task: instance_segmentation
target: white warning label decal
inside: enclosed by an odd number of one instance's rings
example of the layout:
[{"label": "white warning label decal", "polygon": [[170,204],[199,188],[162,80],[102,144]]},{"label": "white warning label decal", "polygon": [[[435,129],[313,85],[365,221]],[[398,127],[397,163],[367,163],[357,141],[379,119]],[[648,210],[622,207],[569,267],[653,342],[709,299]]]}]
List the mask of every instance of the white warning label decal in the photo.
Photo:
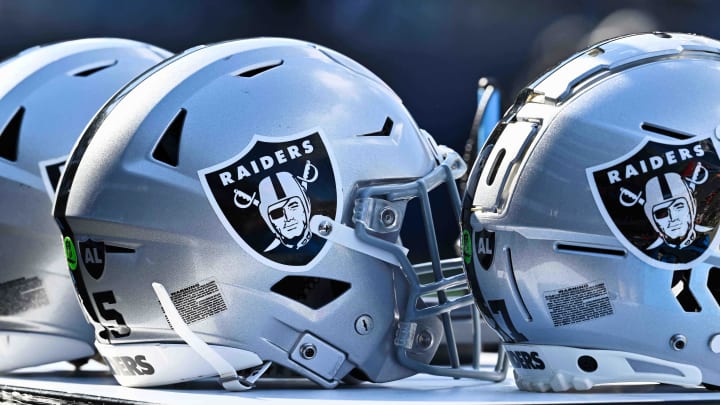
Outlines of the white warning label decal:
[{"label": "white warning label decal", "polygon": [[552,320],[555,327],[578,323],[591,320],[610,315],[614,313],[606,286],[603,281],[593,281],[579,285],[545,292],[544,295],[547,307]]},{"label": "white warning label decal", "polygon": [[170,297],[174,305],[185,323],[190,324],[202,320],[228,309],[215,280],[211,280],[206,282],[200,282],[179,290],[170,293]]}]

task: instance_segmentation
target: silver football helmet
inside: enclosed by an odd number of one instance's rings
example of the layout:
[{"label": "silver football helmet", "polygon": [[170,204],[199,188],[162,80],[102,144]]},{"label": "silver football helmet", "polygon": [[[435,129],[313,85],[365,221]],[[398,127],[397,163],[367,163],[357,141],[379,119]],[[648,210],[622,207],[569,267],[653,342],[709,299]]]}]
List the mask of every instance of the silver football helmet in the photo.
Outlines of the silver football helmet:
[{"label": "silver football helmet", "polygon": [[[153,386],[219,375],[226,390],[247,390],[273,361],[329,389],[344,379],[385,382],[422,372],[502,381],[505,372],[461,367],[454,344],[449,312],[474,305],[463,273],[448,275],[439,256],[428,192],[440,186],[459,222],[460,199],[453,181],[466,170],[461,158],[419,129],[396,95],[373,73],[341,54],[317,45],[294,40],[265,38],[235,41],[190,49],[154,69],[113,99],[90,125],[76,147],[61,183],[54,210],[70,249],[91,261],[78,260],[79,294],[97,332],[97,348],[111,366],[119,383],[130,386]],[[429,274],[418,275],[399,236],[409,201],[418,203],[427,229],[427,248],[433,255]],[[451,366],[429,365],[442,339],[449,343]],[[102,267],[88,251],[101,251]]]},{"label": "silver football helmet", "polygon": [[91,118],[110,97],[133,78],[170,55],[165,51],[142,43],[126,40],[102,38],[70,41],[31,48],[0,64],[0,191],[3,203],[0,213],[0,256],[4,265],[0,277],[0,371],[64,360],[80,359],[93,355],[93,333],[82,315],[64,259],[60,235],[52,217],[52,200],[67,157],[73,145]]},{"label": "silver football helmet", "polygon": [[720,385],[720,328],[716,327],[720,313],[720,259],[716,237],[720,218],[720,163],[718,156],[720,133],[720,42],[691,34],[648,33],[615,38],[576,54],[525,89],[489,138],[472,170],[463,205],[464,260],[477,305],[504,340],[520,389],[537,391],[587,390],[596,384],[620,382],[653,382],[714,386]]}]

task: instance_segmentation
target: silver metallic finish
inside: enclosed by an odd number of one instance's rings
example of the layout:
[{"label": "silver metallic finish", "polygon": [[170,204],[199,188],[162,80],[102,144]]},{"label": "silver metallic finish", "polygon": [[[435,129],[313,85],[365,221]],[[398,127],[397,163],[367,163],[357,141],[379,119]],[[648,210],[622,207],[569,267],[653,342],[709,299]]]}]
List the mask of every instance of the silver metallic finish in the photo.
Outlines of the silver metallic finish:
[{"label": "silver metallic finish", "polygon": [[[3,300],[0,304],[0,334],[18,332],[46,337],[48,346],[53,346],[51,338],[65,338],[87,347],[87,356],[92,355],[93,328],[88,325],[79,308],[63,251],[62,237],[51,214],[55,182],[72,147],[89,121],[108,99],[133,78],[170,55],[167,51],[143,43],[120,39],[99,38],[63,42],[31,48],[0,64],[0,133],[21,110],[19,133],[4,133],[6,137],[17,135],[16,158],[0,157],[0,194],[3,200],[0,215],[0,255],[3,265],[0,278]],[[62,360],[73,360],[79,351],[60,345],[51,348],[39,347],[31,351],[13,350],[13,336],[2,343],[9,346],[0,362],[0,371]],[[37,353],[45,353],[48,357],[38,357]]]},{"label": "silver metallic finish", "polygon": [[711,336],[708,343],[709,347],[712,352],[717,354],[720,353],[720,334],[716,334]]},{"label": "silver metallic finish", "polygon": [[322,235],[329,235],[332,231],[332,225],[328,222],[324,222],[320,223],[318,230]]},{"label": "silver metallic finish", "polygon": [[434,341],[433,336],[431,331],[427,330],[423,330],[418,333],[416,338],[417,342],[417,343],[420,347],[421,348],[427,348],[431,347]]},{"label": "silver metallic finish", "polygon": [[374,326],[374,322],[371,316],[365,314],[358,317],[355,322],[355,328],[356,332],[362,335],[366,335],[372,332]]},{"label": "silver metallic finish", "polygon": [[[428,232],[434,280],[422,288],[398,236],[408,200],[422,197],[424,216],[432,217],[426,194],[435,188],[450,191],[454,213],[459,214],[459,196],[453,182],[466,166],[419,129],[396,95],[379,78],[349,58],[321,46],[293,40],[266,38],[230,42],[195,48],[152,71],[109,103],[84,135],[67,170],[55,208],[56,217],[67,224],[77,239],[89,238],[133,250],[130,254],[116,255],[99,281],[83,274],[89,293],[113,289],[118,302],[113,305],[131,329],[129,337],[111,338],[110,344],[177,342],[148,286],[155,280],[174,292],[211,277],[217,281],[228,309],[191,325],[194,332],[209,344],[240,348],[290,369],[326,387],[333,387],[355,368],[375,382],[398,380],[421,371],[455,376],[459,369],[428,365],[441,339],[424,351],[399,348],[392,342],[399,324],[409,320],[453,343],[449,311],[473,304],[469,294],[416,308],[422,294],[444,295],[444,289],[468,284],[464,276],[443,277],[433,228]],[[353,236],[398,256],[401,266],[329,241],[321,259],[301,269],[275,268],[258,259],[258,254],[247,250],[228,233],[209,203],[197,172],[229,159],[247,148],[254,136],[285,138],[308,131],[320,131],[334,164],[339,193],[338,216],[331,219],[355,231]],[[270,290],[288,275],[335,280],[351,287],[317,310],[298,300]],[[176,167],[152,158],[161,136],[182,108],[186,112]],[[367,226],[380,220],[377,209],[390,206],[396,211],[397,226],[377,232]],[[356,314],[367,314],[373,320],[373,333],[361,334],[355,329]],[[474,370],[463,370],[463,376],[497,380],[504,378],[504,372],[487,374]],[[298,349],[307,342],[317,346],[317,356],[311,360],[303,358]],[[360,136],[377,133],[389,117],[393,123],[392,132],[381,136]],[[368,201],[359,222],[353,212]],[[332,231],[329,227],[319,226],[318,235]],[[240,195],[243,207],[253,197]],[[268,66],[259,74],[243,74]]]},{"label": "silver metallic finish", "polygon": [[387,227],[391,227],[395,225],[397,217],[397,212],[396,214],[395,210],[390,207],[385,207],[380,213],[380,219],[383,225]]},{"label": "silver metallic finish", "polygon": [[317,354],[317,348],[312,344],[304,344],[304,345],[300,347],[300,354],[304,360],[312,360]]},{"label": "silver metallic finish", "polygon": [[[675,33],[632,35],[611,40],[576,54],[527,87],[489,137],[471,173],[463,209],[463,228],[471,233],[486,232],[493,234],[495,255],[485,270],[473,251],[468,268],[477,303],[490,324],[509,342],[625,352],[700,368],[703,383],[720,385],[720,370],[712,349],[718,347],[716,337],[719,305],[707,286],[708,275],[720,262],[715,250],[702,262],[692,266],[687,288],[702,310],[686,313],[671,289],[674,270],[686,270],[682,265],[672,269],[656,268],[634,254],[615,236],[603,218],[590,189],[586,170],[626,155],[647,138],[665,142],[682,142],[669,136],[642,129],[643,123],[697,137],[716,137],[720,107],[720,42],[705,37]],[[613,313],[609,315],[560,326],[553,324],[546,297],[556,291],[586,284],[604,285]],[[667,339],[679,330],[691,342],[710,342],[710,346],[693,344],[681,350]],[[557,249],[556,246],[574,246],[588,249]],[[495,159],[503,148],[505,159]],[[549,368],[552,359],[542,358]],[[497,254],[505,249],[510,255]]]},{"label": "silver metallic finish", "polygon": [[687,341],[687,337],[681,334],[676,334],[671,337],[669,342],[672,349],[677,351],[681,351],[682,350],[686,347]]}]

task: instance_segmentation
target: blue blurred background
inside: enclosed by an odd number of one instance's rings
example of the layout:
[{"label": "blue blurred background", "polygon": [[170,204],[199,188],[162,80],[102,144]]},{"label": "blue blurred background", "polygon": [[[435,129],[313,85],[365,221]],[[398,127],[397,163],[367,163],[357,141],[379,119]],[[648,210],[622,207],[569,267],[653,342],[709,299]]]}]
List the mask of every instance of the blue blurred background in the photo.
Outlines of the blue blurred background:
[{"label": "blue blurred background", "polygon": [[[709,0],[660,0],[626,1],[563,0],[551,1],[511,0],[341,0],[262,0],[252,1],[230,0],[123,0],[0,0],[0,59],[37,44],[84,37],[105,36],[123,37],[144,41],[178,52],[195,45],[256,36],[286,36],[315,42],[338,50],[370,68],[397,92],[422,128],[434,135],[437,140],[459,151],[464,147],[475,111],[477,82],[482,75],[494,78],[502,93],[504,110],[523,86],[553,65],[588,45],[603,39],[627,33],[659,30],[697,33],[720,38],[720,3]],[[453,237],[442,241],[445,255],[450,251]]]}]

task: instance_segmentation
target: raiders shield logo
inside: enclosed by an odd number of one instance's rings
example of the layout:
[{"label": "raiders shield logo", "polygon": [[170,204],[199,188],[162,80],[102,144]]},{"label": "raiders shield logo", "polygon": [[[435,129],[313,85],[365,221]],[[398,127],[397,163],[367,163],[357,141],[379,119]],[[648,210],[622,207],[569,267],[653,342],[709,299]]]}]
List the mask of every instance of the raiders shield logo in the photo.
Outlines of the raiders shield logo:
[{"label": "raiders shield logo", "polygon": [[647,138],[634,150],[608,163],[589,168],[586,172],[596,203],[606,222],[617,238],[633,253],[648,264],[667,269],[676,269],[678,264],[689,265],[702,261],[717,245],[716,237],[720,213],[720,199],[717,195],[720,188],[720,161],[718,157],[718,147],[712,138],[699,139],[695,137],[684,142],[665,143]]},{"label": "raiders shield logo", "polygon": [[320,214],[334,219],[341,210],[338,201],[339,191],[333,163],[320,132],[312,132],[285,138],[255,136],[248,147],[233,158],[208,168],[198,171],[205,193],[214,210],[226,229],[243,248],[261,261],[276,268],[291,271],[300,271],[323,252],[325,239],[312,235],[309,224],[311,217]]},{"label": "raiders shield logo", "polygon": [[104,271],[105,263],[105,246],[103,242],[99,242],[88,239],[88,240],[79,242],[80,257],[84,266],[87,271],[93,278],[98,279],[101,277]]},{"label": "raiders shield logo", "polygon": [[54,199],[56,189],[59,184],[60,178],[65,168],[68,156],[65,156],[39,162],[41,176],[47,192],[51,199]]}]

